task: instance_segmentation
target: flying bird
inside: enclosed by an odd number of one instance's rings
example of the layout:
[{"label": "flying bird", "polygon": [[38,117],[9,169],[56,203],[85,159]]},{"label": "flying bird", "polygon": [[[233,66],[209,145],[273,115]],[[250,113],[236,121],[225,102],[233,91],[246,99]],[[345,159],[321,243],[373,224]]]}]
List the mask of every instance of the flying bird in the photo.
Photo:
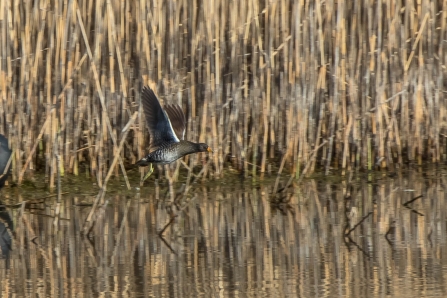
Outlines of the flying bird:
[{"label": "flying bird", "polygon": [[144,181],[152,174],[153,170],[152,164],[169,164],[186,155],[201,152],[213,152],[211,148],[205,143],[196,143],[184,140],[186,125],[185,116],[180,106],[176,105],[166,105],[163,110],[160,104],[152,89],[145,85],[142,90],[142,100],[143,108],[150,135],[149,154],[137,162],[136,165],[141,166],[150,166],[149,171],[142,180]]}]

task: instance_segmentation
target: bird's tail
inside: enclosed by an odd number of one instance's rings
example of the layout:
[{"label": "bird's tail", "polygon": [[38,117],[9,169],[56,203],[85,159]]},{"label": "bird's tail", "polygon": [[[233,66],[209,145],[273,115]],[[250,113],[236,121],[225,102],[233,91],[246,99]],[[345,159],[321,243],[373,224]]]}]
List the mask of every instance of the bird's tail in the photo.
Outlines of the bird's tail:
[{"label": "bird's tail", "polygon": [[141,167],[149,166],[151,163],[147,161],[147,159],[146,158],[142,158],[142,159],[136,162],[133,166],[138,167],[136,166]]},{"label": "bird's tail", "polygon": [[125,167],[126,172],[129,171],[130,171],[137,168],[136,164],[126,164]]},{"label": "bird's tail", "polygon": [[138,161],[134,164],[129,164],[125,165],[125,170],[128,171],[136,169],[140,167],[150,166],[149,165],[151,164],[144,158]]}]

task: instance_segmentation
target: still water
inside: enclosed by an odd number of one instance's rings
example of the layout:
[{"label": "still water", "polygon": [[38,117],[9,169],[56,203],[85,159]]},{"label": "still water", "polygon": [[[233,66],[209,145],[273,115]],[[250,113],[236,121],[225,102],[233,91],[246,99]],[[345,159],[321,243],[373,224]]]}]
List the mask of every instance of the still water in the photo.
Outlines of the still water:
[{"label": "still water", "polygon": [[[0,284],[2,297],[383,297],[446,297],[447,257],[446,228],[447,221],[446,172],[436,171],[429,177],[416,172],[401,174],[391,178],[360,176],[349,181],[308,180],[289,188],[284,194],[272,200],[273,184],[266,183],[258,186],[236,183],[216,185],[197,184],[184,195],[177,196],[178,202],[169,208],[165,188],[155,188],[151,183],[132,195],[105,194],[105,203],[94,213],[94,225],[88,238],[80,234],[95,194],[63,194],[60,209],[60,221],[55,225],[56,204],[54,198],[36,200],[22,194],[19,189],[2,194],[5,204],[0,211],[1,245],[3,257],[0,261]],[[173,215],[177,216],[160,237],[159,233],[170,221]],[[24,201],[34,202],[25,206],[16,204]]]}]

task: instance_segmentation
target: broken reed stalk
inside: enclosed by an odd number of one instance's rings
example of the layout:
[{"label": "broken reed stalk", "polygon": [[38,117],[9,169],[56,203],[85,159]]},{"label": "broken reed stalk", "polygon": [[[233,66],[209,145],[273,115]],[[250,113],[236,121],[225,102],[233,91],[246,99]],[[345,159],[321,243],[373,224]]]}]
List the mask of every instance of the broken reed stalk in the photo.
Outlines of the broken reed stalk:
[{"label": "broken reed stalk", "polygon": [[[88,38],[85,31],[83,24],[82,17],[79,8],[77,8],[76,11],[81,30],[84,40],[86,48],[92,63],[92,70],[94,75],[96,86],[103,112],[107,111],[105,103],[105,99],[101,87],[98,74],[91,50],[89,45]],[[103,113],[105,116],[105,122],[114,146],[114,152],[118,151],[116,147],[116,139],[111,126],[110,122],[109,117],[107,113]],[[115,155],[119,161],[122,171],[127,183],[128,189],[130,189],[129,182],[128,184],[126,172],[123,162],[119,153]]]},{"label": "broken reed stalk", "polygon": [[[110,168],[106,177],[105,177],[103,185],[106,186],[112,174],[112,171],[117,162],[120,158],[120,154],[122,150],[124,144],[126,140],[127,135],[130,131],[130,127],[132,126],[138,115],[138,112],[134,112],[133,116],[131,118],[122,131],[123,135],[119,145],[118,150],[113,160]],[[126,178],[126,183],[129,183],[127,179]],[[128,189],[130,189],[130,185],[128,185]],[[124,171],[125,177],[127,177],[127,176]]]},{"label": "broken reed stalk", "polygon": [[[124,128],[122,137],[117,151],[110,167],[107,175],[105,178],[101,188],[98,194],[88,215],[83,228],[84,234],[88,234],[93,224],[92,218],[94,214],[99,203],[102,202],[107,188],[107,184],[112,174],[114,167],[120,158],[121,152],[127,136],[130,130],[129,128],[132,126],[138,115],[138,112],[135,112],[129,121]],[[130,185],[128,183],[128,188],[130,189]],[[127,184],[128,180],[126,180]]]},{"label": "broken reed stalk", "polygon": [[[14,149],[12,177],[19,182],[43,167],[52,187],[56,180],[54,142],[59,142],[62,173],[93,175],[101,185],[107,175],[125,175],[124,164],[132,164],[147,153],[148,135],[143,114],[139,115],[117,161],[118,166],[112,164],[118,152],[117,134],[140,107],[140,91],[144,84],[151,83],[164,103],[181,105],[188,121],[186,138],[193,141],[204,141],[216,149],[214,154],[185,158],[189,178],[197,166],[207,165],[202,178],[221,178],[229,166],[256,179],[271,171],[301,174],[315,148],[319,148],[308,167],[308,173],[324,168],[328,174],[334,170],[367,168],[381,159],[380,167],[397,168],[406,162],[441,162],[447,159],[446,117],[447,103],[443,89],[444,67],[447,63],[444,39],[447,29],[447,5],[445,1],[436,5],[427,0],[420,0],[416,10],[413,2],[392,2],[318,1],[312,2],[287,0],[269,1],[198,1],[172,0],[155,2],[123,0],[88,1],[84,0],[64,1],[46,0],[35,7],[30,1],[17,6],[7,1],[0,13],[0,52],[3,59],[0,65],[0,132],[8,136]],[[178,171],[187,169],[179,162],[172,180],[179,176]],[[319,147],[323,139],[329,142]]]}]

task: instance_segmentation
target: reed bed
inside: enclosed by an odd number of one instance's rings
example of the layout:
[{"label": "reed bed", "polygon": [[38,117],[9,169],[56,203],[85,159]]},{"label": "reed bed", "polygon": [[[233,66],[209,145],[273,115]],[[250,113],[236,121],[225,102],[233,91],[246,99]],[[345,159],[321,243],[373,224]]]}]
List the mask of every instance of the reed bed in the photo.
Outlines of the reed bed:
[{"label": "reed bed", "polygon": [[[0,100],[0,132],[9,137],[13,150],[13,179],[20,182],[42,168],[54,188],[58,164],[60,173],[86,174],[95,177],[101,186],[109,173],[126,177],[126,165],[136,161],[147,153],[148,135],[140,104],[140,90],[145,83],[154,88],[164,103],[179,103],[184,110],[188,121],[186,137],[191,140],[206,142],[215,149],[215,154],[186,157],[185,164],[177,163],[177,169],[186,168],[191,172],[195,166],[203,166],[203,178],[220,178],[229,166],[246,175],[261,177],[266,173],[286,172],[296,175],[321,169],[328,173],[332,168],[350,170],[378,166],[392,170],[406,163],[445,162],[447,158],[446,127],[447,103],[444,99],[445,52],[447,1],[322,1],[286,0],[266,1],[180,0],[174,1],[84,0],[0,1]],[[122,131],[135,112],[139,113],[127,136]]]}]

